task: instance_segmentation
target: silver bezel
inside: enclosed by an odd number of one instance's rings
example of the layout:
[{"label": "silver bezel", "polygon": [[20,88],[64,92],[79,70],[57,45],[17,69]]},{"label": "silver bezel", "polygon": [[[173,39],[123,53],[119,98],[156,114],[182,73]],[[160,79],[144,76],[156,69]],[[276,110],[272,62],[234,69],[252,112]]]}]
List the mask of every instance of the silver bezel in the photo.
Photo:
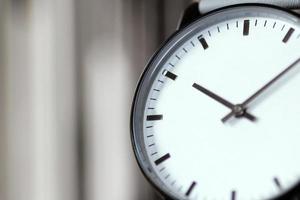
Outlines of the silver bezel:
[{"label": "silver bezel", "polygon": [[[179,46],[203,30],[215,24],[236,18],[247,17],[268,17],[285,20],[298,26],[300,25],[300,19],[298,15],[289,11],[273,6],[249,4],[245,5],[232,6],[209,13],[185,28],[177,32],[172,36],[169,39],[154,55],[150,60],[139,82],[132,105],[131,122],[131,136],[134,152],[138,163],[145,176],[156,189],[169,198],[174,199],[178,199],[178,197],[166,188],[153,169],[148,158],[144,144],[143,129],[144,110],[146,102],[152,83],[169,56],[173,54]],[[284,197],[278,197],[276,199],[286,198]]]}]

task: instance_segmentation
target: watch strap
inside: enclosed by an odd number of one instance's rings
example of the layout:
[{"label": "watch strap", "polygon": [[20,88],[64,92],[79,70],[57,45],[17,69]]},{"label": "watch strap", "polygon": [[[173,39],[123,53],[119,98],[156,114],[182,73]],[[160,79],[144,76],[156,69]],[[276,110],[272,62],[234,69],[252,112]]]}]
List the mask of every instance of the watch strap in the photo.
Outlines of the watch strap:
[{"label": "watch strap", "polygon": [[199,9],[200,13],[206,13],[216,9],[221,8],[227,6],[240,4],[253,3],[267,4],[274,5],[289,9],[296,9],[300,8],[300,0],[200,0],[199,3]]}]

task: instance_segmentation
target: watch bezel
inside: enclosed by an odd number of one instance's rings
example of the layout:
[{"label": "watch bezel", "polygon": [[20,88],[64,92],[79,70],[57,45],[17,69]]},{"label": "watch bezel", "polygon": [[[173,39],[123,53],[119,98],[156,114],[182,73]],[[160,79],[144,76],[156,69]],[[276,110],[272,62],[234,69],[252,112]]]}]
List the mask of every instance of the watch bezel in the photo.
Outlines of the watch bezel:
[{"label": "watch bezel", "polygon": [[[233,5],[214,10],[202,16],[197,20],[193,22],[189,25],[173,33],[161,46],[154,54],[150,59],[147,64],[138,82],[132,102],[130,122],[130,133],[131,141],[135,157],[139,167],[142,172],[144,176],[148,181],[157,191],[168,199],[180,200],[175,196],[159,187],[155,181],[150,176],[147,172],[148,167],[142,165],[144,164],[141,158],[141,151],[137,145],[136,140],[136,135],[134,123],[135,123],[135,115],[138,102],[141,92],[142,86],[148,85],[150,87],[148,83],[153,79],[153,74],[159,70],[158,64],[162,62],[167,57],[174,52],[177,46],[178,46],[189,39],[183,40],[182,39],[194,34],[199,27],[198,24],[202,23],[209,18],[215,15],[222,13],[222,14],[230,11],[232,12],[241,9],[265,9],[274,10],[274,12],[280,12],[296,19],[298,24],[300,21],[300,16],[299,14],[287,9],[272,5],[264,4],[250,3],[245,4],[241,4]],[[299,195],[300,189],[300,182],[292,189],[287,191],[274,199],[269,200],[284,200],[293,198],[297,195]],[[143,121],[143,117],[139,117],[141,122]],[[142,127],[143,123],[140,123]],[[152,79],[150,78],[152,75]]]}]

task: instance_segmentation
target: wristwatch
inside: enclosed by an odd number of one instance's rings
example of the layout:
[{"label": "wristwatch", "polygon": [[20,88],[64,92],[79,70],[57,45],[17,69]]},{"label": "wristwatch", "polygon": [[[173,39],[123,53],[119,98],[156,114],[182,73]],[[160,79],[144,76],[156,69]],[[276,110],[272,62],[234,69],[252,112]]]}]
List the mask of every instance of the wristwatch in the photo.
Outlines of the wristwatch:
[{"label": "wristwatch", "polygon": [[292,10],[300,7],[300,0],[203,0],[192,4],[184,11],[177,30],[150,59],[139,81],[133,101],[131,115],[131,139],[137,162],[146,178],[164,199],[181,200],[189,199],[194,200],[300,200],[300,51],[300,16]]}]

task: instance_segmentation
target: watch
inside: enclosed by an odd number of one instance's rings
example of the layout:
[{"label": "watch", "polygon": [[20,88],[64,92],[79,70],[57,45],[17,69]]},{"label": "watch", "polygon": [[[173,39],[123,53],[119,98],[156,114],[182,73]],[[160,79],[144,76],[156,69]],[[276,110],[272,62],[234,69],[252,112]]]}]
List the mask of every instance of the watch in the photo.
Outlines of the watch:
[{"label": "watch", "polygon": [[203,0],[193,4],[185,10],[178,29],[161,47],[149,61],[139,81],[133,101],[131,115],[131,140],[138,165],[146,178],[165,199],[180,200],[190,199],[195,200],[300,200],[300,27],[300,16],[291,10],[300,7],[300,0],[258,0],[254,1],[240,0]]}]

